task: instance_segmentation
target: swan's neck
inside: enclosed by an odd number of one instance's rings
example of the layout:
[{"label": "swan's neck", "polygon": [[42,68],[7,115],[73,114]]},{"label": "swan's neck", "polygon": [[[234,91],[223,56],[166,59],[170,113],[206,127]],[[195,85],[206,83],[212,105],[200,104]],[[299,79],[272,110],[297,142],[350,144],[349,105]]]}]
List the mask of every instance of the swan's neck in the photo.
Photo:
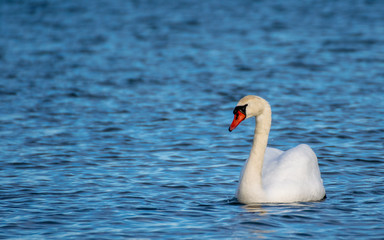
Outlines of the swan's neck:
[{"label": "swan's neck", "polygon": [[262,114],[256,117],[256,125],[253,142],[252,148],[248,159],[244,167],[242,176],[241,177],[237,194],[238,198],[245,197],[251,197],[253,198],[262,196],[245,196],[251,194],[263,194],[262,181],[262,171],[264,159],[265,150],[266,150],[271,123],[271,110],[268,104],[267,104]]}]

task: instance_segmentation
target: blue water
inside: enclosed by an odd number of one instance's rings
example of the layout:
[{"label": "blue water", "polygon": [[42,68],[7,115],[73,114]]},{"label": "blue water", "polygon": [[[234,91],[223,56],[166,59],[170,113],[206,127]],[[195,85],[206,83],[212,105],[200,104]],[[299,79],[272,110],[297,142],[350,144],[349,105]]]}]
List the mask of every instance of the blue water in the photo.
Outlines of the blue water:
[{"label": "blue water", "polygon": [[[249,239],[258,238],[281,239],[383,239],[384,230],[384,2],[379,0],[353,1],[186,1],[84,1],[45,1],[41,0],[21,1],[2,0],[0,8],[0,238],[15,239],[117,239],[138,238],[161,239]],[[250,94],[262,96],[270,102],[274,114],[269,145],[285,150],[302,143],[308,143],[317,154],[327,194],[326,201],[308,203],[243,205],[236,202],[234,194],[241,169],[250,149],[254,125],[253,121],[246,121],[230,134],[227,129],[233,117],[232,110],[241,97]]]}]

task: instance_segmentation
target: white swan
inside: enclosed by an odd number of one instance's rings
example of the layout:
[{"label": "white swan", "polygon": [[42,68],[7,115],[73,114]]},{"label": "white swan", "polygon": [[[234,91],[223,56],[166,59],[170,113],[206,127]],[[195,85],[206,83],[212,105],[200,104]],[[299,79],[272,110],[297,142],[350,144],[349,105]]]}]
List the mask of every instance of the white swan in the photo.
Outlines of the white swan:
[{"label": "white swan", "polygon": [[234,110],[234,119],[228,130],[231,131],[234,129],[245,119],[252,117],[256,117],[256,125],[252,148],[249,157],[244,166],[241,174],[237,191],[236,196],[239,202],[246,204],[253,203],[260,203],[277,202],[281,203],[294,202],[315,201],[325,198],[325,190],[323,185],[316,155],[308,145],[302,144],[285,152],[274,148],[267,148],[268,137],[271,124],[271,108],[267,101],[259,97],[250,95],[245,97],[240,100]]}]

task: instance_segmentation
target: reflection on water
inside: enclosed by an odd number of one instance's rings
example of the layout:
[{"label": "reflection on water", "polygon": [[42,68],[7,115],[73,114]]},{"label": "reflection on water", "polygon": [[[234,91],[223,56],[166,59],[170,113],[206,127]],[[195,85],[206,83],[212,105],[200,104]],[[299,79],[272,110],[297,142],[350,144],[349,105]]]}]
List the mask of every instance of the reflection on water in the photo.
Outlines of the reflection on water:
[{"label": "reflection on water", "polygon": [[[384,203],[383,165],[384,101],[384,45],[382,1],[284,1],[113,1],[45,1],[2,1],[0,5],[0,156],[0,238],[35,239],[47,238],[82,239],[146,238],[209,239],[229,238],[320,239],[382,238],[384,231],[382,227]],[[270,102],[273,114],[269,145],[284,150],[302,143],[308,143],[317,154],[328,198],[324,201],[307,203],[244,206],[233,200],[240,171],[251,147],[254,121],[245,121],[235,134],[229,134],[227,129],[232,119],[232,110],[238,99],[247,94],[260,95]]]},{"label": "reflection on water", "polygon": [[269,212],[264,209],[263,208],[261,204],[259,205],[244,205],[243,208],[249,212],[256,213],[258,213],[260,215],[264,215],[269,214],[267,213]]},{"label": "reflection on water", "polygon": [[[268,213],[279,214],[288,213],[292,211],[294,209],[301,209],[304,207],[312,206],[308,203],[295,202],[293,203],[281,203],[265,204],[259,203],[261,204],[253,204],[243,205],[242,207],[249,212],[258,213],[261,215],[267,215]],[[267,211],[270,207],[273,212],[271,212]]]}]

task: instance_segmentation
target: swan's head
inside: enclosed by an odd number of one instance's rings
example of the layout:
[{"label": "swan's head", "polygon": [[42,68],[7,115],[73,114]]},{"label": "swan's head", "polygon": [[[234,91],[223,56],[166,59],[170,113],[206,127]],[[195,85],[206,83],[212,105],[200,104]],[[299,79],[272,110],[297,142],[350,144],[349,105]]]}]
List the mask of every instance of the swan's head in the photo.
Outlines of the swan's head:
[{"label": "swan's head", "polygon": [[252,95],[248,95],[248,96],[243,97],[237,104],[233,111],[234,117],[232,123],[229,128],[229,131],[231,131],[237,127],[242,121],[248,118],[255,117],[261,115],[266,107],[266,106],[270,107],[266,100],[257,96]]}]

